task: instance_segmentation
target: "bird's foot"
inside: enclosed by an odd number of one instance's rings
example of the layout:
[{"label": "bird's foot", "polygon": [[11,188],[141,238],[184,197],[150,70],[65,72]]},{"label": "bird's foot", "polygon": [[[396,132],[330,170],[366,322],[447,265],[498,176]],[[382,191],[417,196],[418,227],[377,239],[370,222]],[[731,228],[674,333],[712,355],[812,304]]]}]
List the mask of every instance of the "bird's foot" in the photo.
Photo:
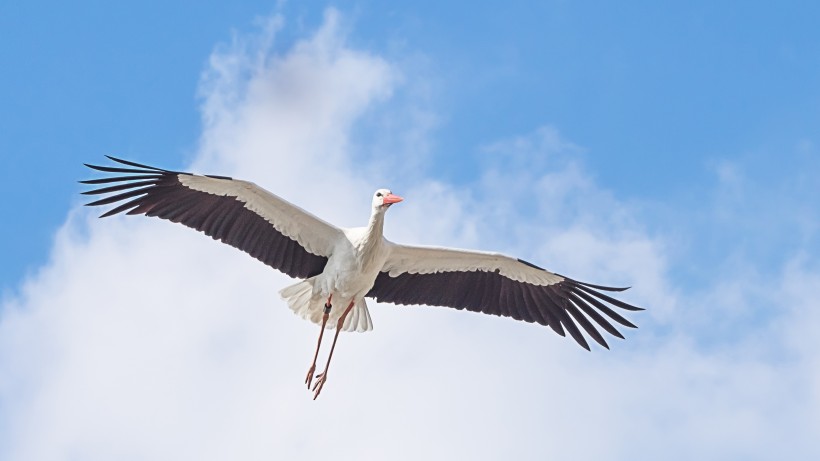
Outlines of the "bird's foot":
[{"label": "bird's foot", "polygon": [[315,377],[317,380],[313,387],[314,395],[314,401],[318,397],[321,391],[326,380],[327,373],[323,372],[316,375]]},{"label": "bird's foot", "polygon": [[307,384],[307,388],[310,389],[313,378],[314,373],[316,368],[316,364],[314,362],[309,369],[309,370],[306,377],[305,382]]}]

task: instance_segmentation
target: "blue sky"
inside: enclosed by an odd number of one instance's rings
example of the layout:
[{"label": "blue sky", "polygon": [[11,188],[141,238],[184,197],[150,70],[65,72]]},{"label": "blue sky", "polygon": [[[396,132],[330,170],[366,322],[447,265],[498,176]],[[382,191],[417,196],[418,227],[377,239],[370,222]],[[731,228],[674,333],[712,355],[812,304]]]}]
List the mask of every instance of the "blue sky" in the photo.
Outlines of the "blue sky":
[{"label": "blue sky", "polygon": [[[642,407],[623,428],[654,433],[658,445],[615,430],[610,440],[615,458],[657,459],[663,447],[679,447],[681,459],[767,459],[775,443],[760,434],[791,438],[793,454],[804,455],[820,427],[815,327],[820,309],[813,292],[820,277],[820,208],[816,198],[820,192],[820,35],[815,24],[820,8],[811,2],[720,4],[693,1],[664,7],[654,2],[511,2],[485,7],[455,2],[357,2],[239,2],[207,7],[197,2],[147,2],[127,8],[106,2],[31,2],[0,5],[0,102],[3,203],[0,334],[0,418],[0,429],[19,428],[10,455],[101,458],[122,454],[85,436],[107,431],[90,416],[75,428],[57,421],[45,429],[53,451],[33,449],[38,417],[50,418],[49,407],[74,416],[89,408],[103,419],[131,413],[144,418],[170,404],[176,445],[129,418],[111,425],[175,447],[225,428],[204,425],[184,429],[198,404],[244,428],[247,420],[262,421],[260,431],[286,430],[245,401],[210,402],[227,389],[259,398],[273,415],[288,414],[266,392],[288,393],[303,372],[300,359],[270,353],[279,322],[294,322],[288,312],[267,313],[287,278],[271,275],[187,230],[136,219],[98,221],[79,208],[83,162],[100,162],[105,153],[170,168],[194,168],[251,179],[339,224],[357,225],[354,209],[370,189],[387,185],[409,199],[391,214],[390,239],[497,249],[594,282],[633,284],[628,298],[650,309],[635,321],[642,326],[610,353],[581,354],[546,332],[496,320],[422,315],[410,320],[383,311],[373,315],[378,331],[350,341],[349,355],[408,383],[459,383],[446,362],[457,359],[477,388],[456,396],[433,389],[422,395],[431,408],[394,402],[388,392],[368,390],[371,404],[329,403],[326,411],[350,411],[388,422],[400,414],[415,422],[427,412],[470,408],[481,393],[497,395],[487,412],[509,425],[477,453],[493,458],[515,444],[524,458],[538,459],[538,446],[520,441],[508,426],[519,420],[554,429],[555,442],[573,436],[541,418],[542,401],[528,402],[505,392],[521,380],[482,375],[482,363],[517,376],[527,360],[551,363],[534,383],[558,388],[582,410],[561,404],[548,408],[572,433],[589,414],[599,421],[621,421],[633,404]],[[372,370],[352,363],[329,388],[354,402],[362,401],[366,381],[381,383]],[[180,275],[205,270],[175,262],[155,275],[151,261],[177,250],[209,268],[229,267],[246,276]],[[310,453],[297,443],[269,446],[250,435],[247,460],[275,453]],[[433,440],[442,453],[458,453],[468,435],[436,436],[433,425],[410,433]],[[333,185],[336,204],[322,203],[299,192],[309,180]],[[583,400],[595,379],[614,383],[609,400]],[[170,356],[197,363],[158,381],[145,379],[151,369],[176,370]],[[428,346],[415,350],[404,324],[430,329]],[[209,299],[230,301],[239,286],[244,307],[232,317]],[[288,324],[288,337],[304,345],[314,341],[313,328]],[[133,294],[141,285],[167,291],[167,306]],[[171,404],[165,397],[193,385],[203,385],[198,398]],[[114,357],[96,356],[96,345],[137,361],[136,377]],[[109,312],[97,297],[122,295],[117,286],[135,297]],[[129,317],[128,305],[165,318],[166,326]],[[246,381],[206,385],[224,366]],[[87,388],[110,397],[121,412],[107,414]],[[201,293],[202,321],[179,293]],[[463,344],[504,343],[480,358]],[[119,439],[129,454],[154,452],[128,438]],[[256,375],[250,358],[262,360],[279,375]],[[576,459],[601,458],[594,448],[579,453],[561,452]],[[115,391],[133,383],[137,405]],[[384,356],[398,356],[406,367],[381,366]],[[518,364],[519,342],[547,354],[526,353]],[[441,424],[471,424],[454,416],[441,416]],[[248,441],[233,433],[221,448]],[[270,383],[271,389],[248,388],[248,381]],[[145,334],[157,337],[157,345],[142,344]]]},{"label": "blue sky", "polygon": [[[585,160],[602,184],[629,199],[651,198],[685,207],[713,181],[712,164],[723,159],[736,159],[755,178],[768,183],[771,159],[776,157],[787,170],[812,161],[798,147],[802,141],[812,145],[820,109],[818,57],[820,46],[813,22],[817,8],[810,2],[791,2],[773,7],[765,2],[748,2],[742,6],[697,1],[666,7],[651,2],[579,4],[568,2],[505,2],[502,8],[472,8],[466,14],[458,3],[418,2],[403,6],[373,2],[336,3],[351,18],[351,43],[423,66],[430,83],[429,101],[442,119],[431,139],[436,151],[429,172],[459,182],[476,176],[475,147],[549,123],[585,148]],[[6,134],[0,140],[4,161],[2,181],[8,191],[26,191],[25,198],[3,202],[2,215],[15,217],[15,226],[4,226],[2,284],[6,291],[46,259],[52,235],[76,197],[77,186],[67,179],[83,176],[82,163],[106,153],[146,159],[190,159],[200,130],[196,93],[201,71],[214,45],[252,27],[254,19],[276,10],[270,2],[241,2],[205,7],[196,2],[152,3],[125,7],[103,2],[54,3],[50,2],[12,2],[0,7],[4,36],[0,56],[8,64],[0,77],[3,105],[0,116]],[[324,2],[295,2],[282,8],[290,18],[284,41],[292,40],[320,22]]]}]

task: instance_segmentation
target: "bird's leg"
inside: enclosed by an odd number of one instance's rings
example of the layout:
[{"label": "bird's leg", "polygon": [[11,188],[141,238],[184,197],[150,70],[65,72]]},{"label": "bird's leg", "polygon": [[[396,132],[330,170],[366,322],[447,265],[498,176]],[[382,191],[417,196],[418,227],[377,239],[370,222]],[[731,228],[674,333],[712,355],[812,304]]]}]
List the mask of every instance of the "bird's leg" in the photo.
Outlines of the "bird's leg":
[{"label": "bird's leg", "polygon": [[320,333],[317,344],[316,350],[314,355],[313,360],[306,377],[305,383],[307,384],[307,388],[310,389],[313,377],[316,367],[316,363],[318,356],[326,324],[332,307],[331,303],[332,293],[328,298],[325,304]]},{"label": "bird's leg", "polygon": [[328,370],[339,334],[344,324],[346,317],[355,304],[355,300],[352,300],[340,318],[337,323],[335,335],[324,371],[316,375],[317,381],[313,387],[314,395],[314,400],[316,399],[321,391],[323,386],[326,381]]}]

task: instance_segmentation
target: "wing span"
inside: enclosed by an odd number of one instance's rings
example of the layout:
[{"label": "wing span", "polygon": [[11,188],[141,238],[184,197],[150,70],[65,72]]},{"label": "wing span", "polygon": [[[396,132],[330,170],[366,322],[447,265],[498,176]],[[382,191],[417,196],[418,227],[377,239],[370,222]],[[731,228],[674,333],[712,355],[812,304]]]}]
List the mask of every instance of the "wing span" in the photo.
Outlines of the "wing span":
[{"label": "wing span", "polygon": [[551,327],[558,335],[565,336],[565,330],[583,347],[589,351],[589,346],[579,327],[603,347],[609,348],[598,327],[619,338],[624,338],[609,320],[633,329],[637,327],[614,310],[610,305],[629,311],[638,311],[642,309],[610,297],[600,291],[622,291],[627,288],[616,288],[584,283],[548,271],[525,261],[496,253],[430,247],[406,246],[389,243],[390,254],[373,287],[367,295],[379,301],[398,304],[442,306],[507,317]]},{"label": "wing span", "polygon": [[342,236],[341,230],[252,183],[221,176],[203,176],[161,169],[108,156],[112,160],[129,167],[111,167],[86,164],[89,168],[116,175],[79,182],[96,186],[107,185],[82,193],[86,195],[109,195],[86,206],[119,205],[100,216],[105,217],[124,212],[130,215],[142,214],[157,217],[186,225],[247,253],[264,263],[292,277],[307,278],[321,273],[336,240]]}]

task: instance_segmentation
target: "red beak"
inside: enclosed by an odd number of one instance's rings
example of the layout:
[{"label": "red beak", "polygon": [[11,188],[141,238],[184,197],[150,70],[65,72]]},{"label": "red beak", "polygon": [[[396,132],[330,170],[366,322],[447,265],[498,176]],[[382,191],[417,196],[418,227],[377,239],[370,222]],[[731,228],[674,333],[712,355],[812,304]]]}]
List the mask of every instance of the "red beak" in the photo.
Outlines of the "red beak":
[{"label": "red beak", "polygon": [[397,203],[403,201],[403,198],[399,196],[395,195],[391,193],[384,196],[383,200],[383,204],[390,204]]}]

